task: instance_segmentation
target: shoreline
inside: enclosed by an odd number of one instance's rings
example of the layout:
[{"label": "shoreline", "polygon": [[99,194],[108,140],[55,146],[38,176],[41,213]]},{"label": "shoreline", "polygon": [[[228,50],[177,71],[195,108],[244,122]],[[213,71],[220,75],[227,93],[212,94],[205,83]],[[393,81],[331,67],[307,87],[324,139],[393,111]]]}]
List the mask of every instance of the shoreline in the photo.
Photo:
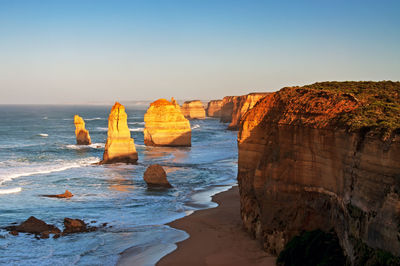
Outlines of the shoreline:
[{"label": "shoreline", "polygon": [[[217,207],[194,211],[192,214],[166,224],[172,228],[186,232],[188,238],[180,239],[177,243],[150,248],[144,251],[149,255],[153,254],[151,250],[158,254],[163,251],[163,255],[161,258],[153,261],[157,265],[258,265],[275,265],[276,258],[268,254],[262,250],[259,242],[251,238],[249,234],[243,230],[240,214],[240,202],[237,184],[228,190],[215,194],[212,198],[212,202],[218,203]],[[138,264],[138,249],[133,247],[121,252],[117,265],[131,265]],[[168,250],[161,250],[165,248]]]}]

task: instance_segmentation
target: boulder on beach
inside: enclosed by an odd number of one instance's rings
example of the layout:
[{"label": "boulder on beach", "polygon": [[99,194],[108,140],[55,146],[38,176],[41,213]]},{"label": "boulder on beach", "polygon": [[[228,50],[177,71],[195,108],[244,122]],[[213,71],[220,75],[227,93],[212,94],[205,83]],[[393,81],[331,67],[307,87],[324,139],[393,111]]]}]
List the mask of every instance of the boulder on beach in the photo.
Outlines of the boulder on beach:
[{"label": "boulder on beach", "polygon": [[146,170],[143,177],[144,181],[146,182],[149,187],[163,187],[170,188],[172,187],[170,183],[168,182],[166,173],[162,166],[157,164],[153,164],[155,165],[150,165]]},{"label": "boulder on beach", "polygon": [[74,196],[72,193],[67,190],[62,194],[48,195],[40,195],[44,197],[60,198],[70,198]]},{"label": "boulder on beach", "polygon": [[48,224],[41,220],[40,220],[33,216],[32,216],[28,218],[28,219],[17,226],[9,226],[5,228],[5,229],[9,231],[14,235],[18,235],[18,231],[20,233],[28,233],[38,235],[47,234],[57,234],[61,232],[56,226]]},{"label": "boulder on beach", "polygon": [[126,163],[136,163],[138,159],[138,155],[135,146],[133,138],[131,138],[130,130],[129,130],[127,122],[127,115],[125,111],[125,107],[119,103],[117,101],[112,108],[108,120],[108,135],[103,156],[103,161],[102,159],[101,164],[105,164],[121,162]]},{"label": "boulder on beach", "polygon": [[82,117],[75,115],[74,118],[75,129],[76,139],[78,145],[90,145],[91,143],[91,139],[89,133],[89,131],[85,129],[85,123]]},{"label": "boulder on beach", "polygon": [[191,101],[186,101],[182,106],[182,112],[186,119],[204,119],[206,114],[205,111],[203,104],[200,100],[195,100]]},{"label": "boulder on beach", "polygon": [[185,118],[180,110],[179,106],[173,98],[172,98],[171,102],[165,99],[160,99],[150,104],[150,105],[144,117],[145,126],[144,131],[144,144],[150,146],[191,146],[191,130],[189,121]]}]

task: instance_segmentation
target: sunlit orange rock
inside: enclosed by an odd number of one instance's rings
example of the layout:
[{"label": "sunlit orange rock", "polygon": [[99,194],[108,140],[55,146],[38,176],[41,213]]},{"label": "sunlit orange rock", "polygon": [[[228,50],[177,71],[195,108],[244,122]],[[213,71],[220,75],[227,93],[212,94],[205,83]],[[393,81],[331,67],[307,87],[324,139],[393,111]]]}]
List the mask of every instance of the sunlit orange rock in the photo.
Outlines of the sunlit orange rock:
[{"label": "sunlit orange rock", "polygon": [[171,102],[165,99],[160,99],[152,103],[151,103],[144,117],[145,126],[144,133],[144,144],[150,146],[191,146],[191,130],[189,121],[185,118],[173,98]]},{"label": "sunlit orange rock", "polygon": [[44,197],[61,198],[70,198],[74,196],[70,191],[66,190],[63,194],[49,195],[41,195]]},{"label": "sunlit orange rock", "polygon": [[78,145],[87,145],[91,144],[91,139],[89,133],[89,131],[85,129],[85,123],[83,119],[80,116],[76,115],[75,114],[74,119],[76,139]]},{"label": "sunlit orange rock", "polygon": [[186,101],[182,106],[182,112],[186,119],[204,119],[205,117],[205,110],[202,102],[198,100],[193,100],[195,101]]},{"label": "sunlit orange rock", "polygon": [[138,160],[138,156],[136,151],[134,141],[132,137],[131,139],[130,131],[127,124],[127,115],[125,111],[125,107],[119,103],[117,101],[112,108],[109,116],[108,123],[108,135],[103,156],[102,164],[114,163],[119,162],[130,163],[134,163]]},{"label": "sunlit orange rock", "polygon": [[208,104],[207,106],[206,113],[208,117],[219,117],[221,116],[222,100],[211,100]]}]

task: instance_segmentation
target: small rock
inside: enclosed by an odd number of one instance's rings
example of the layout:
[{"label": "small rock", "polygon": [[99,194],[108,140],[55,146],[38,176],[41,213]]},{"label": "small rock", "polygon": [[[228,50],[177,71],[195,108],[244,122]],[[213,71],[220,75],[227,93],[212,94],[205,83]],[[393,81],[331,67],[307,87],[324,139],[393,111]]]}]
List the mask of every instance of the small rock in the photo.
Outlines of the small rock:
[{"label": "small rock", "polygon": [[48,232],[53,234],[62,232],[59,229],[53,225],[48,224],[43,221],[31,216],[25,221],[19,225],[17,226],[13,226],[7,227],[13,231],[35,234],[40,234],[43,232]]},{"label": "small rock", "polygon": [[56,239],[60,237],[62,235],[58,233],[59,234],[54,234],[53,239]]},{"label": "small rock", "polygon": [[67,190],[62,194],[50,195],[42,195],[40,196],[47,197],[62,198],[70,198],[74,196],[72,193]]},{"label": "small rock", "polygon": [[88,230],[87,226],[85,222],[79,219],[64,218],[64,224],[65,230],[64,228],[63,234],[76,233],[83,232],[87,232]]},{"label": "small rock", "polygon": [[40,236],[41,239],[48,239],[49,237],[49,232],[42,232]]},{"label": "small rock", "polygon": [[153,164],[155,165],[150,165],[146,170],[143,177],[144,181],[146,182],[148,186],[153,187],[163,187],[170,188],[172,187],[168,181],[167,178],[166,173],[162,167],[163,166],[161,166],[157,164]]},{"label": "small rock", "polygon": [[19,235],[18,231],[11,231],[8,233],[15,236]]}]

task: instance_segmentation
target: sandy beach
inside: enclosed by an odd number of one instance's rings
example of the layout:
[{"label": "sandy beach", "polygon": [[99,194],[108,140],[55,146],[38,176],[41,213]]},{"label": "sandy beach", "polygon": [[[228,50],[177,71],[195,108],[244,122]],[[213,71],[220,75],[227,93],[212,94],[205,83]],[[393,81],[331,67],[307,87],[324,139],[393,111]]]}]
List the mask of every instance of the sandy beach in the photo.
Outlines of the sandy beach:
[{"label": "sandy beach", "polygon": [[[191,236],[187,239],[177,244],[177,249],[160,260],[157,265],[244,265],[275,265],[276,258],[265,253],[261,248],[259,243],[253,239],[243,230],[240,215],[239,194],[237,185],[228,191],[217,194],[213,197],[213,201],[219,203],[218,207],[210,209],[198,211],[191,215],[175,221],[169,224],[170,226],[187,232]],[[118,265],[135,265],[137,256],[137,250],[128,250],[123,252]]]}]

